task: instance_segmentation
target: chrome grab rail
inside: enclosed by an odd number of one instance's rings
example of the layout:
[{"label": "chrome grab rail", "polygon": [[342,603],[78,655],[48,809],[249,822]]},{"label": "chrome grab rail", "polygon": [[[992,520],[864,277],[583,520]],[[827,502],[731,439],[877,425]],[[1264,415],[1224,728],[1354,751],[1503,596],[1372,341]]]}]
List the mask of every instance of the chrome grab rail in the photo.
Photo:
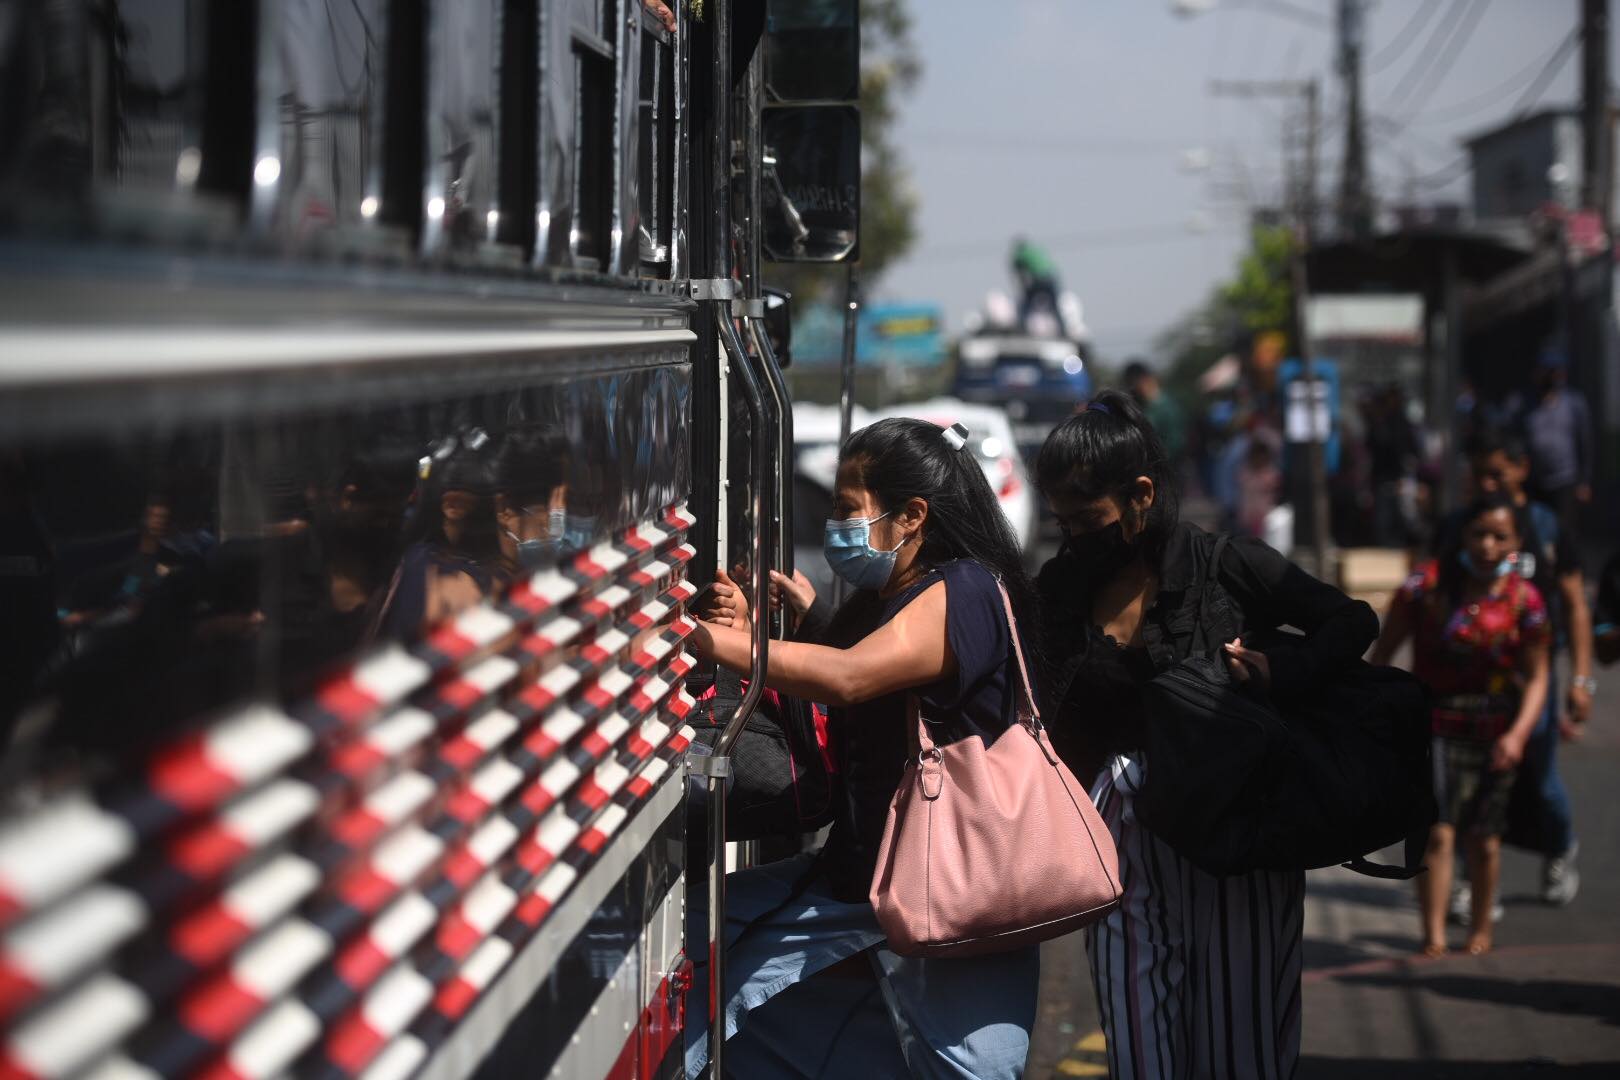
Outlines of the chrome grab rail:
[{"label": "chrome grab rail", "polygon": [[765,512],[765,487],[770,477],[770,447],[768,414],[759,384],[739,339],[726,302],[713,304],[718,340],[728,356],[752,419],[751,462],[755,479],[752,491],[753,548],[750,589],[750,669],[747,689],[701,769],[707,780],[709,905],[708,910],[709,956],[709,1076],[723,1077],[724,1035],[725,890],[726,822],[725,781],[730,771],[729,753],[764,692],[770,639],[768,620],[760,614],[768,611],[769,564]]}]

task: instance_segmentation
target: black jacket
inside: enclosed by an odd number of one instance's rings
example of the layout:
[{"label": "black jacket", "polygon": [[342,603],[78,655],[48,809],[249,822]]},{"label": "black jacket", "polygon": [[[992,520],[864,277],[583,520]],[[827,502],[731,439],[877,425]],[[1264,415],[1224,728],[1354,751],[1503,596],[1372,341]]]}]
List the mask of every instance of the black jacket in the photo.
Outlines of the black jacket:
[{"label": "black jacket", "polygon": [[[1160,563],[1158,595],[1144,615],[1141,631],[1146,656],[1123,666],[1097,654],[1111,644],[1090,621],[1094,588],[1072,558],[1062,553],[1044,566],[1038,578],[1053,678],[1051,699],[1057,703],[1054,735],[1090,744],[1091,751],[1119,752],[1137,747],[1140,708],[1133,695],[1118,694],[1122,680],[1137,683],[1193,654],[1199,609],[1200,583],[1217,537],[1192,524],[1180,523],[1170,534]],[[1314,578],[1257,539],[1235,537],[1226,545],[1204,613],[1204,628],[1197,641],[1206,653],[1237,637],[1266,654],[1270,665],[1272,699],[1280,704],[1309,693],[1324,675],[1359,659],[1378,636],[1378,618],[1369,606]]]}]

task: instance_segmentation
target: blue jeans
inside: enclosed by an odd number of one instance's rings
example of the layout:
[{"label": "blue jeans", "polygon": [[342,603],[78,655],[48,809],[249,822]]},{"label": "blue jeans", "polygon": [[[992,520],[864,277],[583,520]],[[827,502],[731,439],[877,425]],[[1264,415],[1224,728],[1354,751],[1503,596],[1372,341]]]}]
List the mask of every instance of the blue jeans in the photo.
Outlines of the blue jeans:
[{"label": "blue jeans", "polygon": [[1559,685],[1556,658],[1550,665],[1548,698],[1542,714],[1526,744],[1517,783],[1531,790],[1537,812],[1537,850],[1547,857],[1554,857],[1567,852],[1575,840],[1569,796],[1557,768],[1556,754],[1560,740],[1558,724]]},{"label": "blue jeans", "polygon": [[[804,855],[729,875],[727,886],[727,1074],[742,1078],[915,1077],[955,1080],[1014,1080],[1022,1075],[1035,1016],[1039,976],[1038,947],[980,958],[925,960],[901,957],[887,949],[870,903],[848,903],[828,896],[821,880],[787,902],[815,856]],[[688,994],[686,1073],[697,1077],[707,1062],[707,977],[701,968]],[[835,973],[811,978],[836,963],[864,952],[870,965],[870,978]],[[703,926],[704,910],[688,904],[688,925]],[[688,955],[704,956],[701,944],[694,949]]]}]

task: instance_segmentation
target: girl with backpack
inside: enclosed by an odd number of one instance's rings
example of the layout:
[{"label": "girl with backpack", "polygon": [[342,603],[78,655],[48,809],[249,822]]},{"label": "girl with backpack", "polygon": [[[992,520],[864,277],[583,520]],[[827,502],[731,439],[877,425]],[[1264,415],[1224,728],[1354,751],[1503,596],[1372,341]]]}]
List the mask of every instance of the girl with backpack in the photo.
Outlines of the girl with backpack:
[{"label": "girl with backpack", "polygon": [[[989,747],[1016,722],[1022,685],[999,581],[1006,587],[1018,625],[1036,627],[1035,597],[1011,531],[962,432],[911,419],[885,419],[853,434],[842,449],[824,547],[830,565],[855,591],[834,616],[820,642],[771,642],[766,684],[780,693],[829,705],[842,790],[824,850],[739,872],[728,878],[727,1073],[749,1077],[887,1076],[1013,1078],[1022,1076],[1037,1005],[1038,947],[1030,946],[967,959],[901,956],[889,948],[869,897],[890,807],[910,757],[908,696],[915,696],[939,745],[977,736]],[[691,641],[700,656],[737,671],[749,670],[748,613],[733,600],[724,616],[700,623]],[[707,1059],[706,1024],[694,1017],[688,1024],[688,1073],[697,1076]],[[797,608],[799,589],[785,589]],[[706,999],[695,987],[688,1002]]]},{"label": "girl with backpack", "polygon": [[1374,654],[1374,663],[1389,659],[1409,638],[1413,643],[1413,670],[1433,692],[1432,733],[1439,821],[1432,827],[1425,863],[1428,872],[1417,880],[1424,927],[1423,955],[1435,957],[1447,952],[1445,929],[1456,839],[1462,836],[1472,889],[1468,953],[1481,955],[1492,947],[1492,913],[1500,869],[1500,849],[1515,777],[1548,694],[1550,629],[1543,596],[1520,571],[1524,564],[1515,502],[1504,492],[1477,497],[1460,516],[1461,526],[1440,558],[1419,568],[1394,597]]},{"label": "girl with backpack", "polygon": [[[1178,517],[1174,477],[1157,434],[1130,396],[1107,390],[1049,436],[1037,460],[1037,481],[1064,534],[1064,547],[1037,579],[1052,670],[1052,741],[1093,795],[1118,849],[1124,896],[1120,907],[1088,931],[1088,947],[1112,1075],[1120,1080],[1193,1077],[1285,1077],[1293,1074],[1299,1053],[1304,874],[1300,871],[1261,871],[1218,877],[1203,871],[1141,823],[1138,802],[1146,770],[1144,691],[1151,679],[1195,653],[1197,642],[1218,643],[1232,681],[1279,704],[1310,691],[1316,681],[1356,662],[1378,633],[1371,608],[1314,579],[1257,539],[1233,537],[1225,542]],[[1286,624],[1303,635],[1278,632]]]}]

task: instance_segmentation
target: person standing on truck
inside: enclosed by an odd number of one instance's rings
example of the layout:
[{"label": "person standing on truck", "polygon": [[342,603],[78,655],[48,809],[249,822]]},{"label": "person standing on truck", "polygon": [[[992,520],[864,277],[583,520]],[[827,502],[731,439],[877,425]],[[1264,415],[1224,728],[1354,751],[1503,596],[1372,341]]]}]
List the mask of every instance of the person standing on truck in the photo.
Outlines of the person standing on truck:
[{"label": "person standing on truck", "polygon": [[[842,449],[824,547],[830,565],[855,591],[835,614],[820,643],[772,642],[766,684],[780,693],[829,705],[842,788],[830,836],[821,851],[733,873],[727,884],[727,1070],[735,1076],[902,1076],[1012,1080],[1023,1073],[1036,1011],[1040,952],[1034,946],[973,958],[911,958],[890,951],[868,898],[890,805],[909,755],[907,696],[916,695],[942,743],[977,736],[989,744],[1016,721],[1020,679],[997,579],[1007,587],[1028,655],[1037,618],[1034,593],[1009,526],[964,435],[922,420],[891,417],[854,433]],[[739,590],[727,589],[727,615],[702,621],[691,639],[699,656],[741,673],[749,670],[748,614]],[[703,1021],[689,1021],[688,1070],[696,1076],[708,1060]],[[810,607],[807,586],[778,577],[777,585],[797,612]],[[688,1001],[707,999],[696,987]]]},{"label": "person standing on truck", "polygon": [[1025,238],[1019,237],[1014,242],[1012,257],[1012,270],[1021,290],[1019,321],[1026,333],[1030,330],[1030,316],[1039,310],[1048,313],[1058,327],[1062,326],[1063,320],[1059,310],[1059,276],[1057,266],[1048,253]]}]

